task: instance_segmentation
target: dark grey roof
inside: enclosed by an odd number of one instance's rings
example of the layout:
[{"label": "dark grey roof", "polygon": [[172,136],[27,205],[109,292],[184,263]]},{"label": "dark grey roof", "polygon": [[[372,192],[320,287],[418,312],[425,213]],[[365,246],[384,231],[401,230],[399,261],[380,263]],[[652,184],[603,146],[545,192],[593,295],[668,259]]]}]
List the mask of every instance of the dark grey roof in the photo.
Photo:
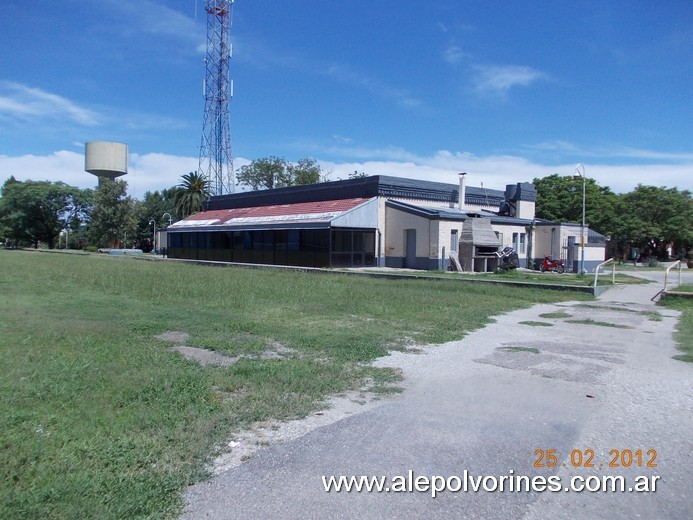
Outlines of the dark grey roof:
[{"label": "dark grey roof", "polygon": [[[459,185],[429,181],[409,179],[390,176],[378,175],[362,178],[327,182],[301,186],[245,192],[212,197],[207,204],[208,210],[238,208],[243,207],[343,199],[360,197],[367,198],[379,196],[438,202],[457,203]],[[499,206],[504,200],[504,191],[487,189],[468,186],[466,189],[465,204]]]},{"label": "dark grey roof", "polygon": [[433,220],[465,221],[469,216],[479,216],[487,218],[494,224],[498,224],[528,226],[532,224],[532,220],[500,215],[486,211],[472,211],[468,212],[462,211],[452,208],[426,207],[395,200],[387,200],[386,205],[393,208],[412,214]]},{"label": "dark grey roof", "polygon": [[[379,180],[379,195],[394,197],[457,203],[459,198],[459,185],[430,181],[384,176],[376,176]],[[471,204],[497,206],[505,200],[503,191],[467,186],[465,192],[465,203]]]},{"label": "dark grey roof", "polygon": [[467,218],[467,214],[468,213],[451,208],[439,208],[425,207],[411,204],[396,200],[387,200],[386,205],[404,212],[432,220],[450,220],[463,221]]}]

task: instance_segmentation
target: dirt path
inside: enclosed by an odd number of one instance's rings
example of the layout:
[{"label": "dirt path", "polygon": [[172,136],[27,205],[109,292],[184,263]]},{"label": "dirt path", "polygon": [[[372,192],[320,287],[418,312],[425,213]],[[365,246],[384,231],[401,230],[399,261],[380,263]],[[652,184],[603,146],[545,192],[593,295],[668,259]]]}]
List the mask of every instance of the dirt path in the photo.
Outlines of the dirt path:
[{"label": "dirt path", "polygon": [[[542,305],[498,317],[496,323],[469,335],[463,340],[425,349],[424,354],[394,354],[380,360],[379,365],[400,367],[405,375],[405,391],[399,399],[386,401],[256,453],[252,459],[188,490],[185,518],[520,518],[535,520],[546,518],[688,518],[693,502],[689,484],[693,475],[691,432],[693,428],[693,366],[671,359],[676,352],[672,336],[677,312],[653,307],[649,299],[657,290],[654,286],[613,289],[593,304],[569,303]],[[622,475],[630,482],[639,475],[660,477],[656,493],[498,492],[442,492],[434,499],[429,492],[325,493],[321,476],[407,476],[410,469],[415,476],[464,476],[464,470],[474,476],[556,476],[564,484],[573,476]],[[613,450],[657,450],[656,468],[609,468]],[[556,450],[557,467],[536,468],[537,450]],[[595,468],[572,467],[572,454],[594,454]]]}]

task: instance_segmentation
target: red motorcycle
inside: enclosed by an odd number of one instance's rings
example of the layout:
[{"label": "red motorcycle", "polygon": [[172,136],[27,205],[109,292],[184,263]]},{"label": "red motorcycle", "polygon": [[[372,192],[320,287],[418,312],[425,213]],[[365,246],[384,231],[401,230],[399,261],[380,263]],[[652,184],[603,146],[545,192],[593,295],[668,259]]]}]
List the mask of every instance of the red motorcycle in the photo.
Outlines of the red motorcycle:
[{"label": "red motorcycle", "polygon": [[540,266],[540,272],[555,272],[559,274],[565,273],[564,260],[560,259],[553,260],[547,255]]}]

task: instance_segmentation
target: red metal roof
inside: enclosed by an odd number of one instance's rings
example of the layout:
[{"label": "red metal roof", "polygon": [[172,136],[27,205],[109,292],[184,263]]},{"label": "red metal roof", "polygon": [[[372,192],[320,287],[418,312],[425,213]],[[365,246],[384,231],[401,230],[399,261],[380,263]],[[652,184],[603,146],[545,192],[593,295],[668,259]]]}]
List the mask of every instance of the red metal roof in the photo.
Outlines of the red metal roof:
[{"label": "red metal roof", "polygon": [[245,218],[252,219],[252,218],[275,217],[298,215],[323,214],[332,213],[336,215],[349,210],[371,199],[365,198],[351,198],[336,200],[277,205],[205,211],[188,217],[182,222],[201,221],[210,221],[217,220],[219,225],[232,219]]}]

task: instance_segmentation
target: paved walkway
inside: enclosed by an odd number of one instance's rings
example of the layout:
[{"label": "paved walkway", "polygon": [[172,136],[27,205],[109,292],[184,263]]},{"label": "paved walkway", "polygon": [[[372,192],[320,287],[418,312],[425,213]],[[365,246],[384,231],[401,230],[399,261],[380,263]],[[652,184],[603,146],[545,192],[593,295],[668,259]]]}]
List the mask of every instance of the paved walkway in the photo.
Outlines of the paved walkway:
[{"label": "paved walkway", "polygon": [[[251,460],[187,491],[185,518],[431,518],[618,519],[647,518],[689,519],[693,510],[693,493],[690,486],[693,475],[693,365],[673,360],[676,351],[672,336],[678,313],[652,305],[650,298],[661,288],[652,284],[645,286],[620,286],[607,292],[595,302],[542,305],[500,316],[497,322],[458,341],[426,349],[422,355],[396,353],[379,361],[379,365],[401,367],[405,375],[405,392],[398,398],[315,430],[295,440],[263,450]],[[415,476],[463,476],[466,469],[472,476],[559,476],[564,486],[572,476],[624,475],[631,486],[635,475],[659,476],[656,493],[498,492],[444,492],[432,499],[430,492],[378,493],[325,493],[321,476],[358,475],[407,476],[410,469]],[[642,450],[645,465],[648,450],[657,450],[656,468],[609,468],[613,450]],[[557,468],[535,468],[536,450],[556,450]],[[594,452],[595,468],[571,467],[571,451]],[[569,320],[592,320],[601,324],[573,323]],[[541,321],[551,326],[532,326],[526,321]],[[557,311],[569,316],[540,317]]]}]

